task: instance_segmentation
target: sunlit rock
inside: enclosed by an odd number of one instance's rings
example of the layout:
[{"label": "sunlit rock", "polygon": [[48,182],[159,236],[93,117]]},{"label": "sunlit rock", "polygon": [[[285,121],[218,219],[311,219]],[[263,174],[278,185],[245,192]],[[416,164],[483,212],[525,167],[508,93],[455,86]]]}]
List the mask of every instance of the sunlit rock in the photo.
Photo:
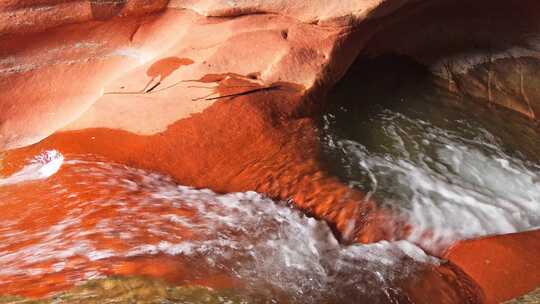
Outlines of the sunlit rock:
[{"label": "sunlit rock", "polygon": [[449,249],[444,257],[459,267],[466,273],[483,289],[486,296],[486,303],[498,303],[512,299],[536,289],[540,284],[540,262],[537,257],[540,250],[540,230],[535,230],[528,232],[497,236],[459,242]]}]

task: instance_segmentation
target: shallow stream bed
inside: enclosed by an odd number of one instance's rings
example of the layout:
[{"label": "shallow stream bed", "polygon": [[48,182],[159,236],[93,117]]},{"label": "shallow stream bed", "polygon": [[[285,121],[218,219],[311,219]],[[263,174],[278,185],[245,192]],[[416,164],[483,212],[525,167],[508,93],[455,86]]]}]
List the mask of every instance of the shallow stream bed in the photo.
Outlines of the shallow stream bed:
[{"label": "shallow stream bed", "polygon": [[[401,74],[358,76],[351,72],[329,95],[329,106],[320,119],[322,154],[328,169],[349,185],[365,193],[382,207],[392,210],[407,232],[392,240],[364,245],[344,245],[339,243],[326,223],[306,216],[286,202],[277,201],[254,192],[220,194],[206,189],[195,189],[180,185],[168,176],[108,161],[94,155],[64,154],[56,150],[48,150],[37,156],[17,172],[0,180],[0,294],[36,297],[49,297],[80,284],[90,284],[52,298],[54,302],[102,302],[128,299],[156,303],[207,299],[213,303],[412,303],[411,288],[428,289],[423,277],[446,262],[434,257],[456,240],[532,229],[540,225],[540,137],[536,125],[517,115],[440,93],[412,73],[401,79]],[[437,294],[441,296],[460,293],[449,283]],[[204,286],[211,289],[174,289],[160,281],[179,286]],[[112,276],[129,278],[97,281]],[[134,274],[158,280],[132,278]],[[6,302],[17,302],[17,298],[4,298]],[[131,293],[122,299],[122,292]]]}]

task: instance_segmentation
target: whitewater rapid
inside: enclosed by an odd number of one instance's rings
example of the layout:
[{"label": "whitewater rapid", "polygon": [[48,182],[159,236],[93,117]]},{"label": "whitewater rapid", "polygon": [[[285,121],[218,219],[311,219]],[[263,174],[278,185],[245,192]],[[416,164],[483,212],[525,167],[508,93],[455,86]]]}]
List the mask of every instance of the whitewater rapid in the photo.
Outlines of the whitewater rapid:
[{"label": "whitewater rapid", "polygon": [[[20,184],[14,189],[18,191],[26,185],[33,189],[32,200],[0,190],[0,208],[25,205],[24,210],[48,209],[40,216],[28,211],[0,223],[0,281],[6,282],[12,278],[68,272],[74,283],[106,276],[99,267],[93,267],[95,262],[138,257],[167,255],[181,258],[191,265],[195,276],[204,271],[225,273],[246,283],[248,293],[268,293],[264,296],[271,299],[277,294],[285,294],[291,302],[313,303],[325,300],[347,303],[354,299],[369,299],[373,302],[390,302],[405,295],[399,283],[426,268],[438,265],[439,260],[424,253],[422,249],[407,241],[383,242],[367,245],[344,246],[338,243],[326,223],[307,217],[283,202],[275,201],[255,192],[219,194],[207,189],[195,189],[177,184],[168,176],[77,155],[63,156],[58,151],[48,151],[37,158],[29,166],[14,175]],[[41,177],[58,171],[47,179],[35,179]],[[15,181],[14,176],[3,180]]]},{"label": "whitewater rapid", "polygon": [[466,120],[453,121],[451,130],[441,127],[425,118],[386,108],[371,118],[366,127],[372,127],[381,145],[363,144],[361,140],[351,138],[332,132],[339,115],[328,114],[325,118],[324,128],[328,131],[325,140],[327,147],[341,155],[344,169],[354,173],[349,174],[348,181],[351,186],[358,187],[379,203],[394,210],[409,223],[412,230],[406,239],[432,252],[440,252],[458,240],[530,230],[540,227],[540,166],[518,155],[512,155],[506,152],[500,139],[481,126]]}]

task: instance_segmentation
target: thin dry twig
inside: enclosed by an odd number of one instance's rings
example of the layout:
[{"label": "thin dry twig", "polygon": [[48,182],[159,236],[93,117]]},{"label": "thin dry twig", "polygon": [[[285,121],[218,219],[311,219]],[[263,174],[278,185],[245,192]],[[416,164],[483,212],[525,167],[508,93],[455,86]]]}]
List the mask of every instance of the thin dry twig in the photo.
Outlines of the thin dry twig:
[{"label": "thin dry twig", "polygon": [[216,100],[226,98],[233,98],[246,95],[264,91],[268,91],[278,89],[282,87],[279,85],[274,85],[272,86],[264,87],[246,91],[238,93],[231,94],[218,96],[216,97],[207,97],[212,95],[214,95],[213,94],[200,98],[192,99],[193,101],[202,100]]},{"label": "thin dry twig", "polygon": [[[192,82],[192,80],[183,80],[178,82],[162,88],[155,90],[155,89],[160,83],[157,84],[152,87],[145,92],[144,91],[130,92],[120,92],[116,91],[110,92],[105,92],[104,95],[138,95],[138,94],[142,95],[158,93],[176,86],[184,82]],[[256,85],[236,85],[234,86],[226,86],[226,88],[230,88],[255,87],[259,87]],[[213,89],[217,88],[217,86],[213,87],[195,86],[188,86],[188,88],[200,88]]]}]

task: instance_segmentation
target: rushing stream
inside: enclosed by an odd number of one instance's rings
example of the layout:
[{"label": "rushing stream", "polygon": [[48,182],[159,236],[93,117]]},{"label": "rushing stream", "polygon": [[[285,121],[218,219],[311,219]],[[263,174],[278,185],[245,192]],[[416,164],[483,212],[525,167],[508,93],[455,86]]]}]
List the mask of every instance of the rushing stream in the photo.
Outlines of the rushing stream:
[{"label": "rushing stream", "polygon": [[540,137],[535,127],[523,119],[470,103],[457,105],[441,96],[430,94],[412,82],[390,93],[374,81],[349,77],[330,96],[331,106],[321,120],[321,139],[329,169],[352,187],[357,187],[383,206],[393,210],[412,227],[405,239],[366,245],[343,246],[337,242],[332,232],[324,222],[307,217],[284,202],[274,201],[255,192],[221,194],[179,185],[167,176],[109,162],[92,155],[63,155],[56,150],[45,151],[16,173],[0,180],[0,294],[18,294],[28,296],[43,296],[92,279],[135,273],[161,278],[178,285],[206,285],[232,289],[244,303],[408,303],[407,286],[414,285],[420,274],[438,266],[442,261],[423,252],[438,253],[453,241],[479,236],[527,230],[540,225]]},{"label": "rushing stream", "polygon": [[[22,208],[25,197],[15,196],[9,191],[0,192],[2,208],[9,211],[0,217],[3,224],[0,230],[0,288],[26,293],[48,281],[48,277],[56,273],[64,275],[75,282],[107,276],[118,261],[146,257],[172,256],[177,258],[187,273],[177,269],[177,283],[187,282],[217,274],[225,275],[238,281],[239,293],[245,293],[245,299],[263,299],[279,301],[280,296],[297,303],[346,302],[352,299],[377,299],[382,302],[404,297],[396,284],[401,280],[438,261],[407,241],[392,242],[344,247],[339,244],[325,223],[306,217],[283,203],[273,201],[253,192],[220,195],[208,190],[198,190],[178,185],[165,176],[128,167],[70,155],[63,156],[55,151],[50,151],[35,160],[15,176],[3,180],[3,184],[26,177],[30,179],[42,178],[52,174],[48,179],[20,185],[29,187],[27,192],[40,194]],[[40,209],[44,212],[20,212],[17,218],[10,217],[10,211],[17,214],[17,207],[29,210]]]},{"label": "rushing stream", "polygon": [[[399,86],[390,92],[374,80],[351,77],[341,83],[331,96],[332,105],[323,118],[323,138],[326,154],[330,161],[332,170],[350,185],[359,188],[380,204],[396,211],[409,224],[411,231],[405,238],[431,252],[440,252],[456,240],[529,230],[540,226],[540,137],[535,124],[521,117],[503,110],[486,108],[467,100],[459,100],[454,96],[446,96],[413,76],[408,80],[400,79]],[[356,96],[358,90],[368,93],[360,97]]]}]

